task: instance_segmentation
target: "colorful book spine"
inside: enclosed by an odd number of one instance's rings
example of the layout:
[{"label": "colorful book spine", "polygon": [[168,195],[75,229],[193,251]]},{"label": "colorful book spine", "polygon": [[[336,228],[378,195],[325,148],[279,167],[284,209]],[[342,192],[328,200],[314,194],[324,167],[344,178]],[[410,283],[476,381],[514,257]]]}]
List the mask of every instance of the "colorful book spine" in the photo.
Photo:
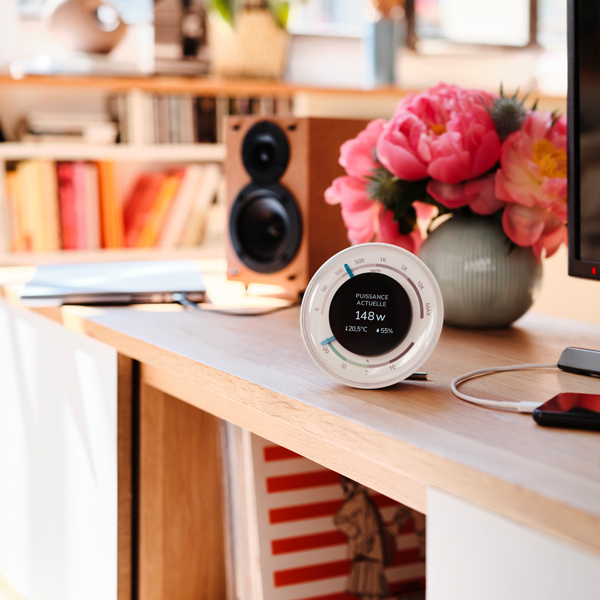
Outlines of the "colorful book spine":
[{"label": "colorful book spine", "polygon": [[61,246],[60,233],[60,218],[58,202],[58,190],[55,165],[52,161],[42,160],[27,160],[20,162],[17,166],[17,178],[18,198],[21,204],[19,214],[22,219],[22,228],[24,243],[27,250],[43,252],[48,251],[59,250]]},{"label": "colorful book spine", "polygon": [[74,205],[75,236],[76,246],[77,249],[88,249],[90,246],[88,237],[87,218],[88,220],[87,207],[88,186],[87,175],[87,165],[85,162],[77,161],[72,163],[73,179],[73,188],[75,200]]},{"label": "colorful book spine", "polygon": [[173,248],[177,246],[181,238],[187,222],[193,212],[195,201],[200,189],[203,175],[203,166],[196,164],[187,167],[185,171],[176,195],[162,227],[159,236],[158,245],[162,248]]},{"label": "colorful book spine", "polygon": [[98,167],[96,163],[85,163],[85,181],[86,193],[84,199],[84,212],[85,214],[84,225],[86,232],[85,236],[87,243],[85,248],[93,250],[101,248],[101,236],[100,201],[99,178]]},{"label": "colorful book spine", "polygon": [[38,250],[40,248],[39,231],[39,217],[37,212],[35,196],[37,187],[35,180],[36,175],[34,165],[32,161],[21,161],[16,168],[17,186],[18,192],[17,197],[20,205],[18,211],[21,223],[24,245],[24,249],[28,251]]},{"label": "colorful book spine", "polygon": [[59,198],[60,219],[62,234],[62,248],[66,250],[78,249],[77,219],[76,216],[77,211],[74,184],[73,163],[69,162],[59,162],[57,166],[58,192]]},{"label": "colorful book spine", "polygon": [[57,163],[57,174],[62,248],[66,250],[77,250],[96,249],[100,248],[100,236],[101,238],[99,211],[98,169],[96,164],[82,161]]},{"label": "colorful book spine", "polygon": [[142,173],[137,179],[127,197],[124,208],[124,241],[126,247],[137,247],[139,244],[139,238],[154,204],[156,201],[166,178],[165,173]]},{"label": "colorful book spine", "polygon": [[158,241],[161,228],[165,220],[171,205],[176,195],[182,176],[181,172],[176,174],[167,175],[164,182],[140,233],[137,243],[138,247],[146,248],[155,246]]},{"label": "colorful book spine", "polygon": [[195,246],[200,244],[203,238],[210,204],[217,196],[222,177],[219,165],[215,164],[206,164],[203,168],[202,178],[195,197],[192,209],[187,219],[179,241],[179,246]]},{"label": "colorful book spine", "polygon": [[100,197],[101,219],[101,238],[103,247],[113,249],[122,247],[124,238],[123,225],[123,217],[121,203],[116,193],[115,176],[115,167],[113,161],[100,161],[98,165]]},{"label": "colorful book spine", "polygon": [[11,251],[16,252],[25,251],[29,249],[24,229],[23,200],[20,193],[17,170],[7,172],[6,177],[6,190],[10,214],[10,247]]},{"label": "colorful book spine", "polygon": [[40,250],[45,251],[56,251],[61,249],[61,234],[57,176],[56,171],[56,162],[48,160],[35,160],[38,187],[37,196],[39,209],[40,228],[42,241]]}]

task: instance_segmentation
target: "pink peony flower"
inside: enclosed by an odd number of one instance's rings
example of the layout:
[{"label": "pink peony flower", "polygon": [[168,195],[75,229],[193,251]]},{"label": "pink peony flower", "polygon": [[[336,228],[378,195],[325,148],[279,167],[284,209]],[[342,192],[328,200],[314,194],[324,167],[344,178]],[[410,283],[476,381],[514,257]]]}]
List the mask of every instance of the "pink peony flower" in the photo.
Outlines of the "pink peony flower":
[{"label": "pink peony flower", "polygon": [[486,92],[474,90],[465,90],[456,86],[441,84],[423,93],[409,95],[400,102],[393,117],[387,124],[378,139],[376,147],[377,157],[386,169],[401,179],[413,181],[430,177],[443,183],[456,183],[481,176],[496,164],[500,153],[500,141],[493,122],[485,107],[490,104],[492,96]]},{"label": "pink peony flower", "polygon": [[438,210],[436,206],[424,202],[416,201],[412,203],[416,213],[417,219],[428,222],[432,220],[438,214]]},{"label": "pink peony flower", "polygon": [[325,201],[330,205],[340,204],[343,221],[348,231],[348,238],[353,245],[372,241],[375,234],[375,203],[369,199],[367,190],[368,180],[363,177],[342,176],[335,179],[332,184],[325,192]]},{"label": "pink peony flower", "polygon": [[496,196],[508,203],[503,215],[503,224],[506,235],[515,243],[521,246],[531,246],[540,258],[545,249],[546,256],[551,256],[566,238],[567,197],[566,119],[563,115],[557,120],[550,114],[543,115],[534,111],[526,120],[522,129],[510,135],[503,145],[501,153],[501,167],[496,174]]},{"label": "pink peony flower", "polygon": [[[425,230],[438,215],[440,204],[452,213],[466,207],[473,213],[483,215],[501,214],[505,233],[515,244],[532,248],[538,257],[551,256],[566,239],[566,118],[538,114],[535,109],[525,109],[516,97],[494,96],[483,91],[463,89],[456,86],[441,84],[423,93],[411,94],[401,100],[391,120],[375,119],[354,138],[347,141],[340,148],[340,162],[347,176],[336,178],[324,194],[328,203],[341,205],[342,216],[352,244],[381,241],[398,245],[416,253],[421,247]],[[494,120],[502,130],[515,131],[501,144]],[[400,235],[398,221],[403,227],[415,227],[409,235]],[[519,119],[507,122],[507,116],[513,116],[513,109]]]},{"label": "pink peony flower", "polygon": [[340,148],[340,157],[339,161],[340,165],[344,167],[348,175],[358,177],[363,177],[370,176],[373,170],[379,166],[375,158],[375,148],[376,142],[386,123],[385,119],[377,119],[372,121],[367,125],[366,129],[360,132],[357,137],[344,142]]},{"label": "pink peony flower", "polygon": [[567,243],[567,231],[565,223],[557,218],[551,213],[538,206],[528,207],[516,203],[508,204],[503,213],[502,218],[503,228],[506,234],[515,244],[525,247],[532,247],[539,259],[545,249],[546,257],[552,256],[558,249],[562,243]]},{"label": "pink peony flower", "polygon": [[398,224],[393,219],[393,213],[381,206],[378,217],[379,232],[377,238],[378,242],[388,243],[399,246],[417,255],[423,242],[423,238],[419,229],[413,230],[410,234],[406,235],[399,233]]},{"label": "pink peony flower", "polygon": [[450,210],[463,207],[468,205],[475,213],[482,215],[490,215],[496,212],[505,206],[505,202],[498,199],[495,192],[495,174],[492,173],[483,177],[457,184],[446,184],[433,180],[428,183],[427,190],[430,195],[438,202]]},{"label": "pink peony flower", "polygon": [[[368,180],[362,177],[341,176],[335,179],[332,184],[325,192],[325,201],[330,204],[340,204],[343,220],[348,232],[348,238],[353,245],[373,241],[388,243],[400,246],[414,253],[418,252],[423,241],[420,231],[416,229],[408,235],[399,234],[398,224],[393,221],[393,213],[387,210],[380,204],[369,199],[367,188]],[[430,207],[424,205],[416,207],[418,215],[430,215]]]}]

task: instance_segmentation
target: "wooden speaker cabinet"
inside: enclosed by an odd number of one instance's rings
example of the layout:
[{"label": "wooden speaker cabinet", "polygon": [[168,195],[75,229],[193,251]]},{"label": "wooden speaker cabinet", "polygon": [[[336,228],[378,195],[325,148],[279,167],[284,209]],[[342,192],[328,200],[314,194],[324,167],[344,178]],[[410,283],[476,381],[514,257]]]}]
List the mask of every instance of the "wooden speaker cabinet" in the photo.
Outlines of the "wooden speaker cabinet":
[{"label": "wooden speaker cabinet", "polygon": [[227,117],[225,124],[225,139],[227,156],[224,167],[229,220],[229,233],[227,243],[227,270],[229,279],[243,282],[247,286],[252,283],[265,283],[280,286],[285,290],[284,295],[295,298],[303,292],[315,271],[331,256],[349,245],[339,206],[330,206],[324,202],[324,192],[334,179],[345,173],[338,162],[341,143],[359,134],[368,121],[353,119],[239,116]]}]

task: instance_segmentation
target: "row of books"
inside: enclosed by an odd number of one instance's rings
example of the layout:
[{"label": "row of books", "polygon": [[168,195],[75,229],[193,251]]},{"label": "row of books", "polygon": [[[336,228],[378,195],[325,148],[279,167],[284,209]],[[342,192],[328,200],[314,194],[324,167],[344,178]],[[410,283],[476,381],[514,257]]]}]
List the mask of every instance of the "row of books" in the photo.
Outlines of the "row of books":
[{"label": "row of books", "polygon": [[235,599],[254,600],[350,600],[357,598],[393,598],[399,600],[423,600],[425,596],[425,539],[426,519],[424,515],[375,492],[286,449],[227,422],[223,425],[224,437],[227,501],[230,584]]},{"label": "row of books", "polygon": [[292,114],[292,101],[290,97],[201,96],[140,93],[136,94],[119,95],[110,99],[110,112],[119,125],[119,139],[121,143],[150,143],[173,144],[219,143],[223,141],[222,121],[224,116],[237,115],[286,116]]},{"label": "row of books", "polygon": [[69,113],[41,110],[29,112],[20,120],[15,132],[18,141],[49,142],[55,143],[66,142],[101,144],[123,143],[138,144],[174,144],[219,143],[223,141],[223,117],[229,115],[287,116],[293,113],[292,99],[288,97],[262,96],[258,97],[238,96],[196,96],[181,94],[154,94],[136,90],[109,97],[107,110]]},{"label": "row of books", "polygon": [[118,140],[118,124],[114,122],[108,113],[103,111],[69,112],[41,110],[31,111],[22,117],[17,125],[15,133],[18,140],[22,142],[67,143],[112,144]]},{"label": "row of books", "polygon": [[201,165],[195,164],[179,169],[139,172],[132,185],[122,196],[118,193],[114,163],[110,161],[78,161],[58,162],[37,159],[22,161],[6,174],[7,197],[10,216],[9,248],[13,251],[93,250],[101,248],[144,247],[158,247],[167,248],[198,245],[202,240],[208,206],[216,196],[221,178],[220,167],[214,164]]}]

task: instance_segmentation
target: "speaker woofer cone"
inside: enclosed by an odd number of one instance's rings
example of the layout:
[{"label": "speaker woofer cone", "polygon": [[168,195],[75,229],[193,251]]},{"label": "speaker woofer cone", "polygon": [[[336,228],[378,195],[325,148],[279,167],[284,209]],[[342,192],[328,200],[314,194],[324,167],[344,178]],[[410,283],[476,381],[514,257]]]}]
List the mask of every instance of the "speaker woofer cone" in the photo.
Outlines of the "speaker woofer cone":
[{"label": "speaker woofer cone", "polygon": [[279,126],[269,121],[260,121],[249,129],[243,141],[242,150],[242,160],[245,168],[251,177],[253,181],[261,183],[274,182],[282,176],[288,166],[290,152],[287,137]]},{"label": "speaker woofer cone", "polygon": [[232,207],[229,224],[231,241],[236,253],[245,265],[258,273],[274,273],[286,267],[296,255],[302,238],[302,229],[301,214],[291,194],[281,185],[277,183],[263,186],[252,184],[245,187],[237,197]]}]

